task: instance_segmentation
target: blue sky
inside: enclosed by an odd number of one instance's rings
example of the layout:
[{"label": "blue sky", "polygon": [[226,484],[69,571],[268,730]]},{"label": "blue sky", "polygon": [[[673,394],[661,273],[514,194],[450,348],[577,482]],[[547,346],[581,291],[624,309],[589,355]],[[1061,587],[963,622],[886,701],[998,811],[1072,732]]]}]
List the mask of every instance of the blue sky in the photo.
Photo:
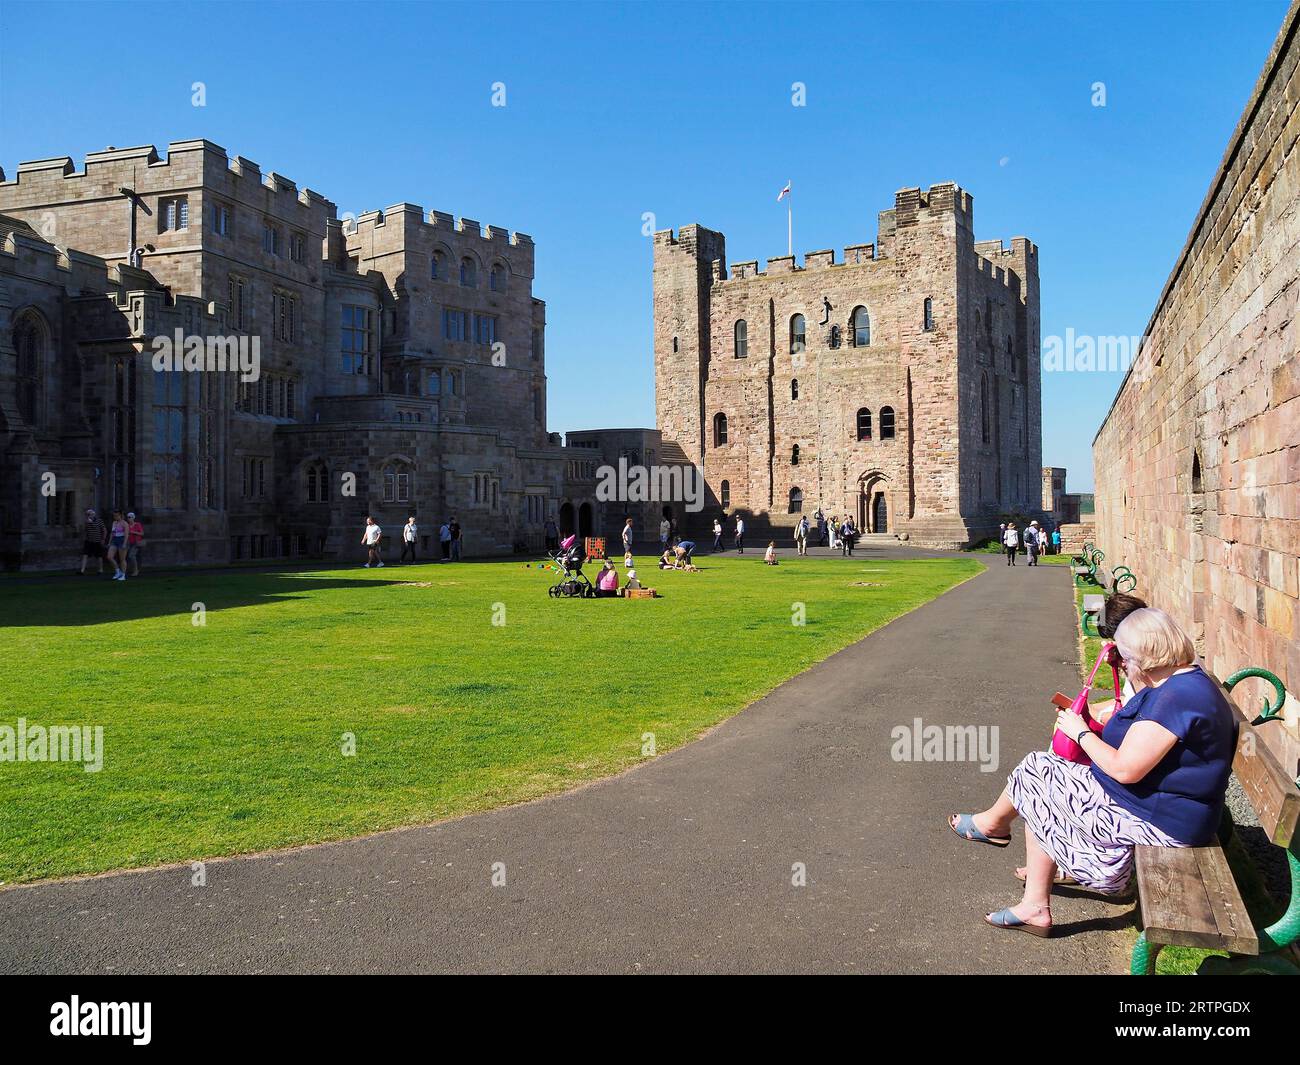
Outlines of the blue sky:
[{"label": "blue sky", "polygon": [[[642,234],[642,215],[652,211],[658,229],[696,221],[724,232],[731,262],[785,254],[786,217],[775,193],[794,180],[796,253],[874,240],[876,215],[901,187],[955,180],[973,195],[978,240],[1026,235],[1039,244],[1044,336],[1141,334],[1287,9],[1283,0],[1212,3],[573,4],[297,3],[34,4],[10,0],[0,7],[0,163],[11,176],[19,161],[128,145],[204,137],[331,197],[345,213],[407,201],[531,233],[538,245],[535,293],[548,302],[549,425],[553,430],[654,424],[649,240]],[[1043,461],[1069,467],[1072,491],[1092,489],[1090,442],[1118,384],[1119,374],[1045,374]],[[207,85],[206,107],[190,104],[195,80]],[[492,83],[506,85],[506,107],[491,107]],[[806,84],[806,107],[791,106],[791,85]],[[1093,85],[1106,86],[1106,107],[1092,106]]]}]

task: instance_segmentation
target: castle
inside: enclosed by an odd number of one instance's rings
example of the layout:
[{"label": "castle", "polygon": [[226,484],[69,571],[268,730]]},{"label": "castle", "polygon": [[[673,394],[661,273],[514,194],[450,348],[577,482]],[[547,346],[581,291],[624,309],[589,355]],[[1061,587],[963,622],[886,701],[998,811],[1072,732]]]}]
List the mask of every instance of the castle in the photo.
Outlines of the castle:
[{"label": "castle", "polygon": [[[0,535],[6,568],[46,568],[71,564],[80,553],[83,508],[137,510],[146,521],[152,564],[355,555],[364,517],[372,513],[393,537],[411,512],[422,521],[421,554],[437,553],[437,524],[455,514],[476,555],[541,549],[547,519],[587,534],[615,520],[596,499],[591,451],[567,449],[546,429],[545,304],[533,296],[534,246],[528,235],[404,203],[343,223],[329,199],[204,140],[173,142],[163,159],[152,145],[90,153],[79,173],[67,156],[23,163],[10,180],[0,170]],[[257,341],[261,360],[256,377],[219,370],[179,373],[153,367],[155,337]]]},{"label": "castle", "polygon": [[726,265],[724,235],[695,224],[655,233],[653,279],[657,423],[665,452],[680,453],[704,471],[709,511],[740,512],[787,534],[801,514],[852,515],[860,530],[904,536],[923,546],[956,547],[996,532],[1000,514],[1039,514],[1042,476],[1039,359],[1039,288],[1037,247],[1027,239],[975,242],[971,195],[952,183],[898,191],[893,208],[880,213],[877,242],[847,246],[841,263],[830,250],[768,260],[765,272],[753,261]]}]

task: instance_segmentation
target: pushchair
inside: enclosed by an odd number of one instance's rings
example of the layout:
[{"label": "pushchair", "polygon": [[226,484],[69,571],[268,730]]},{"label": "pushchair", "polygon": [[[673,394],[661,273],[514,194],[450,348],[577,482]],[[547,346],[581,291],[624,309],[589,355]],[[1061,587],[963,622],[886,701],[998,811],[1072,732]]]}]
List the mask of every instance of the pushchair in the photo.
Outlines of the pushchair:
[{"label": "pushchair", "polygon": [[548,554],[548,558],[553,562],[561,575],[559,581],[549,589],[549,595],[554,598],[565,597],[595,597],[595,589],[582,570],[584,560],[584,548],[577,543],[577,537],[575,533],[562,540],[557,551]]}]

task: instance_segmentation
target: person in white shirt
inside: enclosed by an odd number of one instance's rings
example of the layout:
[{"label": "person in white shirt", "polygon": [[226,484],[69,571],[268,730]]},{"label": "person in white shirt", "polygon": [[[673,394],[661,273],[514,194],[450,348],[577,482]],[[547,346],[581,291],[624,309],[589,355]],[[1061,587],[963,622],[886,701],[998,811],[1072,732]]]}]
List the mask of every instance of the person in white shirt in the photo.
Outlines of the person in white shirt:
[{"label": "person in white shirt", "polygon": [[1014,566],[1020,542],[1019,534],[1013,523],[1008,523],[1002,535],[1002,542],[1006,550],[1008,566]]},{"label": "person in white shirt", "polygon": [[452,538],[449,522],[444,521],[439,530],[439,540],[440,542],[442,561],[448,561],[450,557],[451,544]]},{"label": "person in white shirt", "polygon": [[1028,566],[1038,566],[1038,557],[1041,547],[1041,533],[1037,526],[1037,522],[1033,521],[1025,532],[1025,542],[1028,558]]},{"label": "person in white shirt", "polygon": [[632,551],[633,537],[633,523],[631,517],[626,519],[622,532],[622,540],[625,556],[631,555]]},{"label": "person in white shirt", "polygon": [[723,527],[721,521],[715,518],[713,525],[713,533],[714,537],[713,550],[717,552],[722,550],[722,545]]},{"label": "person in white shirt", "polygon": [[735,545],[738,553],[743,553],[743,540],[745,529],[745,524],[742,517],[737,515],[735,519]]},{"label": "person in white shirt", "polygon": [[379,548],[382,535],[381,527],[375,523],[372,517],[367,516],[365,529],[363,535],[362,544],[368,548],[368,560],[365,564],[365,568],[370,568],[372,564],[381,568],[385,565],[379,556]]},{"label": "person in white shirt", "polygon": [[671,532],[671,523],[665,518],[660,522],[659,531],[659,536],[662,547],[666,550]]},{"label": "person in white shirt", "polygon": [[810,529],[810,525],[806,516],[801,516],[795,530],[795,539],[798,555],[806,555],[807,551],[807,540]]},{"label": "person in white shirt", "polygon": [[411,564],[416,562],[416,548],[418,533],[418,526],[414,515],[411,515],[402,530],[403,544],[402,553],[399,561],[405,562],[409,552]]}]

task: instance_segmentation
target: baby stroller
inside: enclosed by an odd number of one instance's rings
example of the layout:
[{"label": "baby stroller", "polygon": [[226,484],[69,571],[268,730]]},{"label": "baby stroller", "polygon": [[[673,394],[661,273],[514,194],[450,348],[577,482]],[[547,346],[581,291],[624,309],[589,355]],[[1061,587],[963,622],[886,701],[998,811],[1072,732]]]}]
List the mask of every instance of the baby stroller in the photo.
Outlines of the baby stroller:
[{"label": "baby stroller", "polygon": [[577,543],[577,537],[575,533],[562,540],[559,549],[548,556],[561,572],[560,580],[549,589],[549,595],[554,598],[563,597],[595,597],[595,588],[582,571],[584,556],[583,548]]}]

